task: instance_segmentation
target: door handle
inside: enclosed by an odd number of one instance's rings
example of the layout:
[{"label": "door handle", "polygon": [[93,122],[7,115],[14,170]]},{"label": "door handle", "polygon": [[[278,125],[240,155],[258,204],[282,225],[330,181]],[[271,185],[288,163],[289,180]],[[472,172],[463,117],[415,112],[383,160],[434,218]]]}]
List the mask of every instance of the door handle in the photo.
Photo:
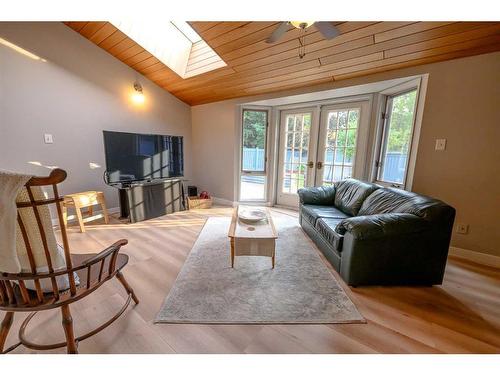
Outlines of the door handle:
[{"label": "door handle", "polygon": [[323,163],[320,161],[318,161],[316,165],[317,167],[317,169],[321,169],[323,167]]},{"label": "door handle", "polygon": [[314,162],[313,161],[309,161],[307,164],[307,165],[309,168],[313,168],[314,166]]}]

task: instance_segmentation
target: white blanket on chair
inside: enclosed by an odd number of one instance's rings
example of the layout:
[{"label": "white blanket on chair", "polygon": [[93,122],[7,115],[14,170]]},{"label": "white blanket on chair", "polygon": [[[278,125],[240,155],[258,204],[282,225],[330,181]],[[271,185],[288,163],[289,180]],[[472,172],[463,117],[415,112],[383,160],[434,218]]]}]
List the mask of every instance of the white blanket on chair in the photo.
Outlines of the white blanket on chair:
[{"label": "white blanket on chair", "polygon": [[[27,190],[24,185],[32,176],[0,170],[0,272],[15,273],[25,272],[30,274],[31,268],[28,253],[17,219],[18,213],[24,225],[29,241],[37,272],[48,272],[49,268],[39,227],[32,208],[28,207],[18,209],[16,202],[30,202]],[[54,271],[67,269],[64,249],[57,242],[53,229],[50,211],[47,206],[38,206],[39,216],[44,233],[48,251]],[[55,277],[59,290],[69,289],[69,279],[67,275]],[[33,186],[31,190],[35,200],[42,200],[46,198],[40,186]],[[44,292],[52,292],[51,280],[45,278],[40,281],[41,287]],[[26,280],[25,284],[28,289],[35,289],[34,283]],[[79,278],[74,272],[75,283],[79,285]]]},{"label": "white blanket on chair", "polygon": [[32,176],[23,174],[19,174],[3,170],[0,170],[0,272],[17,273],[21,272],[21,266],[17,255],[16,244],[16,236],[17,214],[16,198],[19,192],[25,184]]}]

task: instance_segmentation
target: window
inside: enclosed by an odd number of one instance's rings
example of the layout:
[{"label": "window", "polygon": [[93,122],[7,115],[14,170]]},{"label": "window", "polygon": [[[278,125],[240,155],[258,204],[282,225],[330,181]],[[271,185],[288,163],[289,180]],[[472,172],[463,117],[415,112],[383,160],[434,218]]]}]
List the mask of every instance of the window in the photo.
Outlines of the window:
[{"label": "window", "polygon": [[256,110],[244,109],[242,121],[242,138],[241,161],[240,194],[240,200],[244,201],[251,200],[265,200],[266,196],[266,165],[267,159],[266,154],[268,115],[267,110]]},{"label": "window", "polygon": [[[186,21],[157,22],[156,20],[140,18],[138,19],[115,19],[111,20],[112,24],[143,48],[183,78],[188,78],[216,69],[226,66],[226,64],[217,54],[196,32]],[[201,48],[205,51],[202,55],[194,53]],[[202,62],[206,59],[209,63],[205,64]]]},{"label": "window", "polygon": [[282,192],[284,193],[295,194],[299,188],[303,188],[306,184],[308,156],[309,142],[309,138],[311,127],[311,113],[295,113],[286,116],[286,126],[284,135],[286,144],[283,157],[284,160]]},{"label": "window", "polygon": [[331,185],[335,182],[347,178],[352,177],[355,156],[358,128],[360,116],[360,108],[350,108],[348,109],[336,110],[328,111],[327,125],[324,154],[323,185]]},{"label": "window", "polygon": [[377,179],[381,182],[385,182],[397,187],[404,187],[407,173],[409,156],[411,147],[415,113],[417,90],[413,90],[387,97],[382,136],[380,155],[377,165]]}]

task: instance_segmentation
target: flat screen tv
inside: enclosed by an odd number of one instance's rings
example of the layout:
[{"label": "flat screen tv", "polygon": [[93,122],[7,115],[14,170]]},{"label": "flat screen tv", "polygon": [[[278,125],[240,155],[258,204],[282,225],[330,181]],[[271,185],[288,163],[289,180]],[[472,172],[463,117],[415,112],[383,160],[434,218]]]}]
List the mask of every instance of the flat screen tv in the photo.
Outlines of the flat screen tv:
[{"label": "flat screen tv", "polygon": [[183,176],[183,136],[178,136],[143,134],[130,133],[110,131],[103,131],[106,165],[107,183],[118,183],[178,177]]}]

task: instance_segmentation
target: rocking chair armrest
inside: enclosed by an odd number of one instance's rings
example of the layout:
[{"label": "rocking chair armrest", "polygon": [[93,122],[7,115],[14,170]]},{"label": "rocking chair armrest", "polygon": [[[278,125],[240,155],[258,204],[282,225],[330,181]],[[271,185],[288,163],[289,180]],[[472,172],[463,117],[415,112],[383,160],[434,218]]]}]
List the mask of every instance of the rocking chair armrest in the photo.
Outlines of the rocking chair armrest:
[{"label": "rocking chair armrest", "polygon": [[87,267],[99,262],[111,254],[119,251],[121,247],[127,244],[129,242],[125,239],[121,239],[99,253],[92,257],[84,261],[81,265],[85,267]]}]

